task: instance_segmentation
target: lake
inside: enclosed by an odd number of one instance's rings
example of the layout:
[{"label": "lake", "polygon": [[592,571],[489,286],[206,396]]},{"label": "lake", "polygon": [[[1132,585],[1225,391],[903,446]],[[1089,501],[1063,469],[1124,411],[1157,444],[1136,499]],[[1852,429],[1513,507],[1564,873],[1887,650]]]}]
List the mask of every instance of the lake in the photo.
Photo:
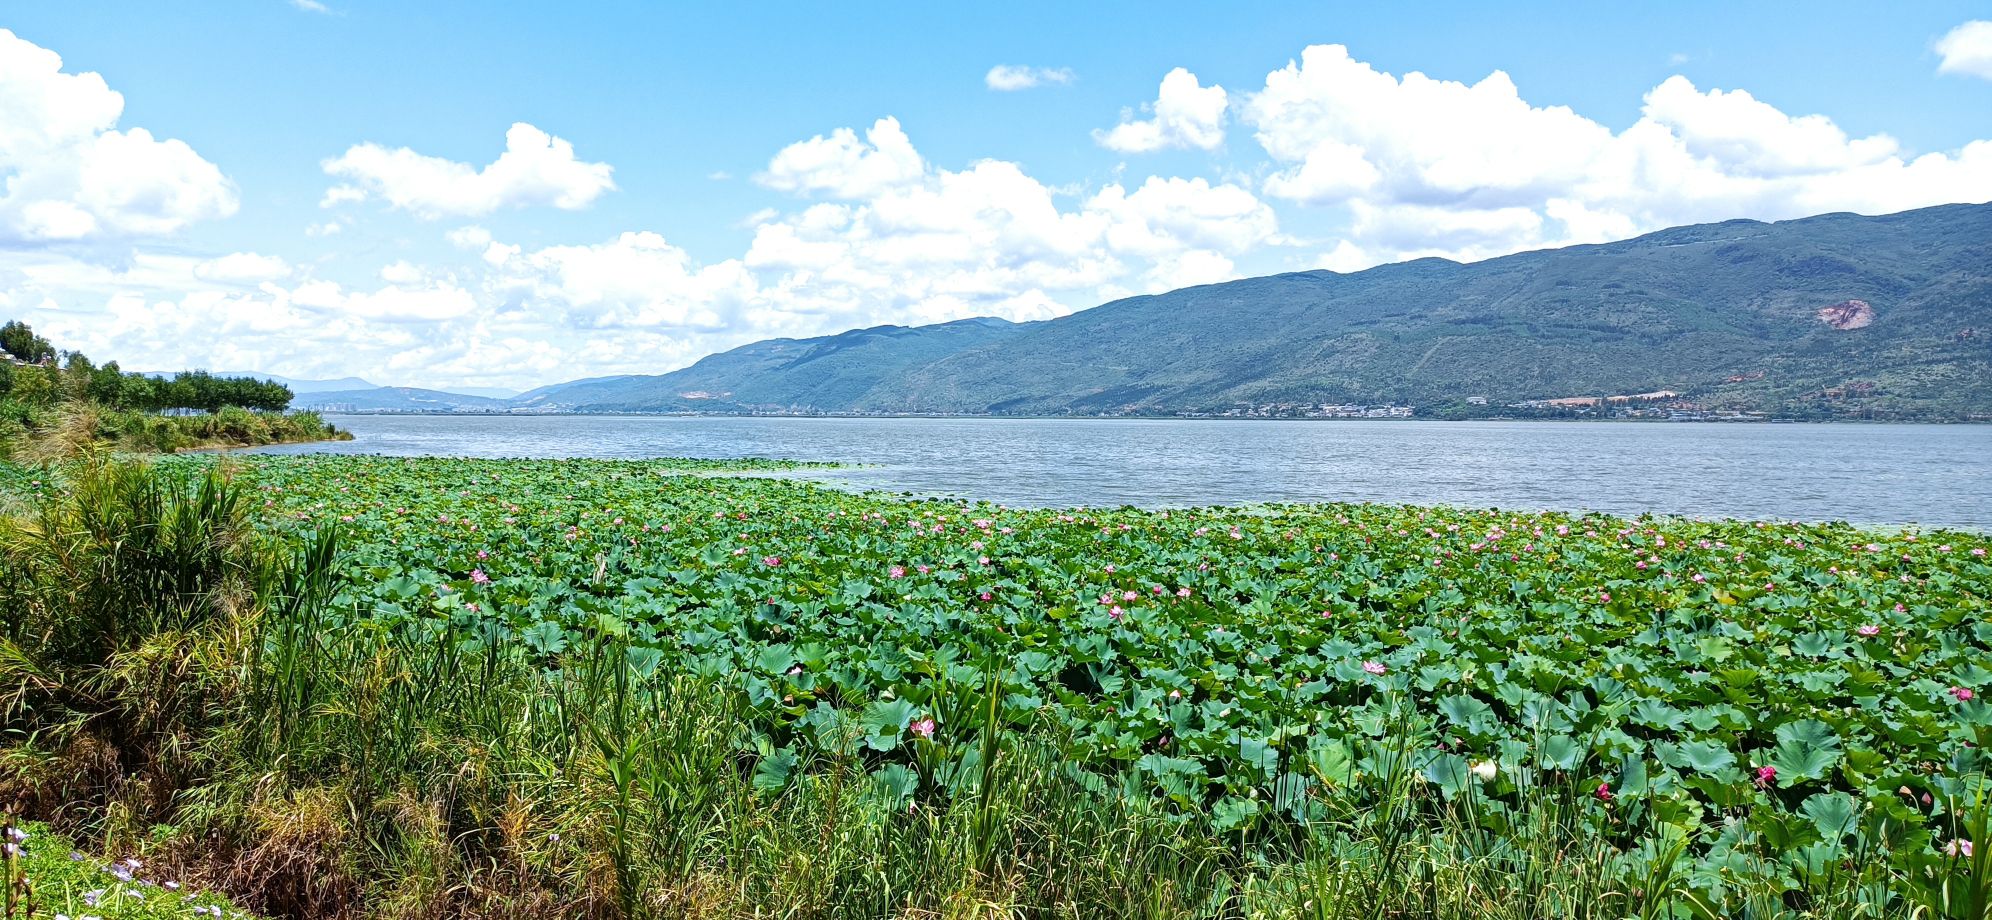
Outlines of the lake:
[{"label": "lake", "polygon": [[1156,506],[1299,501],[1360,501],[1734,517],[1957,526],[1992,531],[1992,426],[1554,422],[1303,421],[893,418],[759,418],[606,416],[360,416],[334,418],[355,440],[261,449],[269,453],[363,453],[481,457],[773,457],[866,465],[813,475],[844,486],[968,497],[1022,506]]}]

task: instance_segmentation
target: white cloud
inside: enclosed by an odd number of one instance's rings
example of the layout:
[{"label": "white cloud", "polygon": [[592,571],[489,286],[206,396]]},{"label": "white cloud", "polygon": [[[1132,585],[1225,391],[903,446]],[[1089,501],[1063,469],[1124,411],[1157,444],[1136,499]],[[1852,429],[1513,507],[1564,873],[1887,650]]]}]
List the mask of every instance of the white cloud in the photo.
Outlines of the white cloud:
[{"label": "white cloud", "polygon": [[415,285],[424,279],[424,273],[421,268],[405,260],[398,260],[382,268],[378,274],[381,279],[391,284],[400,285]]},{"label": "white cloud", "polygon": [[1220,86],[1201,87],[1196,76],[1184,68],[1179,67],[1170,71],[1161,82],[1156,101],[1142,107],[1153,116],[1144,120],[1134,120],[1134,112],[1124,111],[1120,124],[1108,131],[1095,131],[1095,139],[1103,146],[1122,153],[1143,153],[1171,147],[1214,149],[1223,143],[1223,121],[1228,102],[1226,91]]},{"label": "white cloud", "polygon": [[1344,269],[1428,254],[1471,260],[1536,247],[1614,239],[1666,226],[1739,217],[1778,219],[1836,210],[1880,213],[1945,202],[1992,198],[1992,141],[1973,142],[1957,152],[1909,156],[1887,135],[1853,138],[1823,115],[1791,116],[1742,90],[1700,89],[1683,76],[1670,77],[1646,95],[1640,120],[1618,133],[1563,106],[1532,106],[1506,74],[1496,71],[1472,85],[1410,73],[1398,78],[1354,59],[1342,45],[1310,46],[1243,102],[1240,113],[1276,166],[1263,183],[1266,195],[1300,204],[1347,208],[1351,223],[1323,263]]},{"label": "white cloud", "polygon": [[466,249],[477,249],[490,245],[492,237],[488,230],[480,226],[474,225],[467,225],[450,231],[445,234],[445,238],[455,246]]},{"label": "white cloud", "polygon": [[[907,169],[888,183],[869,181],[875,167],[856,156],[842,157],[855,178],[832,171],[815,176],[814,187],[867,191],[762,222],[743,263],[762,277],[761,296],[810,328],[836,328],[880,322],[934,322],[984,314],[1024,320],[1048,317],[1105,299],[1133,284],[1152,291],[1176,279],[1203,281],[1235,275],[1231,259],[1278,238],[1273,211],[1244,187],[1195,179],[1153,177],[1132,189],[1111,183],[1069,208],[1060,208],[1060,194],[1013,163],[986,159],[963,169]],[[901,162],[921,163],[907,141]],[[904,141],[891,121],[894,143]]]},{"label": "white cloud", "polygon": [[600,328],[668,328],[678,333],[721,330],[754,293],[754,282],[734,260],[699,268],[686,253],[654,232],[628,232],[605,244],[552,246],[527,253],[516,246],[497,250],[502,256],[493,263],[501,269],[495,284],[510,303],[555,305],[563,309],[562,322]]},{"label": "white cloud", "polygon": [[1053,68],[1003,64],[992,67],[985,75],[985,84],[989,89],[997,91],[1016,91],[1047,85],[1062,85],[1072,83],[1076,76],[1070,68]]},{"label": "white cloud", "polygon": [[180,140],[156,138],[144,128],[116,129],[125,100],[96,73],[65,74],[60,56],[0,28],[0,166],[6,173],[5,191],[0,191],[0,238],[24,243],[168,235],[195,221],[228,216],[238,207],[236,190],[217,168]]},{"label": "white cloud", "polygon": [[290,0],[292,7],[303,11],[321,14],[330,14],[331,10],[323,3],[318,0]]},{"label": "white cloud", "polygon": [[321,165],[327,174],[347,181],[329,188],[320,204],[325,207],[379,196],[392,206],[431,219],[447,216],[481,216],[505,207],[548,206],[570,210],[580,209],[615,187],[610,164],[585,162],[577,158],[572,144],[523,122],[512,125],[506,133],[506,151],[481,170],[466,163],[420,154],[408,148],[389,149],[373,143],[358,144]]},{"label": "white cloud", "polygon": [[[332,317],[380,321],[388,323],[431,323],[466,316],[479,307],[472,292],[447,281],[405,286],[393,284],[371,292],[352,290],[330,281],[312,280],[287,290],[268,284],[262,290],[272,297],[279,309],[292,305]],[[388,271],[384,275],[402,275],[407,273]]]},{"label": "white cloud", "polygon": [[[1315,263],[1346,271],[1419,255],[1471,260],[1539,246],[1620,238],[1664,226],[1734,217],[1780,218],[1833,210],[1883,212],[1945,201],[1992,199],[1992,140],[1919,156],[1885,134],[1854,138],[1825,116],[1787,113],[1742,89],[1705,89],[1676,76],[1647,92],[1637,121],[1616,131],[1563,107],[1534,105],[1499,71],[1472,83],[1380,73],[1334,45],[1311,48],[1249,96],[1203,86],[1187,70],[1172,71],[1145,114],[1097,137],[1115,150],[1220,146],[1229,116],[1251,129],[1268,160],[1234,165],[1222,177],[1120,175],[1108,182],[1051,184],[1002,159],[938,166],[922,156],[896,118],[828,132],[776,151],[755,182],[799,198],[745,217],[752,241],[736,257],[702,260],[657,233],[639,229],[563,246],[508,241],[475,224],[437,232],[455,251],[436,261],[390,261],[353,269],[343,260],[236,253],[211,257],[138,250],[110,265],[89,264],[59,250],[0,246],[0,304],[70,345],[133,367],[227,366],[309,377],[357,374],[406,385],[528,385],[594,374],[666,372],[711,352],[774,336],[809,336],[882,323],[920,324],[980,315],[1037,320],[1131,294],[1225,280],[1269,262],[1267,248],[1293,245],[1269,201],[1322,209],[1308,224],[1327,228]],[[364,144],[339,159],[330,204],[363,197],[429,217],[480,214],[523,203],[578,207],[612,186],[607,165],[580,163],[565,143],[533,132],[484,169]],[[77,136],[62,120],[111,126],[59,104],[35,118],[0,117],[0,126]],[[101,222],[81,192],[62,199]],[[343,225],[337,217],[309,231],[322,237]],[[346,269],[361,273],[328,281],[319,274]]]},{"label": "white cloud", "polygon": [[280,257],[263,255],[251,252],[238,252],[200,263],[194,269],[194,276],[203,280],[229,283],[252,284],[281,279],[290,276],[292,269],[288,262]]},{"label": "white cloud", "polygon": [[1936,49],[1941,57],[1939,72],[1961,74],[1992,80],[1992,20],[1972,20],[1964,23],[1952,29],[1937,42]]},{"label": "white cloud", "polygon": [[798,193],[822,192],[838,198],[862,198],[921,178],[927,167],[894,117],[879,118],[860,142],[852,128],[838,128],[828,136],[819,135],[781,149],[755,180],[770,188]]}]

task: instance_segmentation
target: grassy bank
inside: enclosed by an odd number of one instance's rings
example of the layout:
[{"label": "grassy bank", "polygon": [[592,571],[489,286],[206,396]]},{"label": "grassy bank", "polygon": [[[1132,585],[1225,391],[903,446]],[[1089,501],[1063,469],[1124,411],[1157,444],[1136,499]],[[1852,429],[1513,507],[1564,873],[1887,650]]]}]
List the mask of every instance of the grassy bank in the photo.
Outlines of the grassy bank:
[{"label": "grassy bank", "polygon": [[76,403],[37,408],[0,399],[0,458],[34,462],[67,459],[87,450],[103,448],[130,453],[173,453],[179,451],[351,439],[351,435],[328,423],[316,412],[267,412],[228,406],[212,413],[165,415]]},{"label": "grassy bank", "polygon": [[7,479],[27,504],[0,532],[0,601],[23,613],[6,626],[7,750],[0,758],[0,797],[109,854],[138,853],[251,909],[286,916],[1984,917],[1988,894],[1984,745],[1991,741],[1987,541],[1971,534],[1346,505],[1176,511],[1028,511],[839,493],[792,481],[684,476],[734,464],[419,460],[316,457],[102,466]]}]

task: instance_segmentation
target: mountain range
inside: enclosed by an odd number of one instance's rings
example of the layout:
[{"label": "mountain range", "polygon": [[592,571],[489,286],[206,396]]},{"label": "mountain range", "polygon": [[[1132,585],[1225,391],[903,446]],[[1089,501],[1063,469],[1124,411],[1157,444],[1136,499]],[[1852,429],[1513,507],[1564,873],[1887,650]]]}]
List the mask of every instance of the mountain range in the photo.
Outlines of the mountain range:
[{"label": "mountain range", "polygon": [[1870,417],[1962,418],[1992,415],[1992,204],[1942,206],[1877,217],[1841,213],[1772,223],[1744,220],[1674,228],[1619,242],[1528,252],[1466,264],[1431,257],[1349,273],[1317,270],[1246,279],[1123,299],[1052,320],[1028,323],[982,318],[918,327],[884,326],[813,338],[767,340],[720,353],[671,373],[581,379],[498,400],[398,388],[378,397],[381,408],[426,406],[461,411],[1020,414],[1025,415],[1218,414],[1331,404],[1410,405],[1429,415],[1436,408],[1660,392],[1706,407],[1801,416],[1860,414]]}]

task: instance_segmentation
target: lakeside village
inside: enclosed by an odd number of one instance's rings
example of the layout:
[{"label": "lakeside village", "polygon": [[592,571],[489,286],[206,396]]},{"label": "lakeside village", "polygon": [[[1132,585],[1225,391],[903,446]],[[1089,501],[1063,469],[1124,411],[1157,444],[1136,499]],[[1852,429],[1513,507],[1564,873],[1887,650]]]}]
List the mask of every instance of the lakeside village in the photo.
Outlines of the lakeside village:
[{"label": "lakeside village", "polygon": [[[1085,415],[1094,418],[1358,419],[1618,419],[1670,421],[1774,421],[1767,413],[1711,409],[1669,389],[1646,393],[1527,400],[1497,405],[1484,396],[1471,396],[1434,406],[1387,404],[1315,404],[1283,403],[1243,404],[1222,409],[1194,410],[1160,410],[1150,407],[1128,406]],[[897,417],[929,414],[877,411],[828,412],[801,406],[754,406],[725,411],[595,412],[550,406],[474,409],[441,405],[434,408],[360,408],[349,403],[315,402],[306,397],[299,399],[304,408],[336,414],[389,415],[459,414],[464,415],[543,415],[556,414],[727,415],[781,417]]]},{"label": "lakeside village", "polygon": [[1766,413],[1711,409],[1670,389],[1645,393],[1524,400],[1505,404],[1491,404],[1487,397],[1475,395],[1441,406],[1334,404],[1284,404],[1243,405],[1216,412],[1185,412],[1173,414],[1183,417],[1228,418],[1406,419],[1415,418],[1524,418],[1635,419],[1673,421],[1769,421]]}]

